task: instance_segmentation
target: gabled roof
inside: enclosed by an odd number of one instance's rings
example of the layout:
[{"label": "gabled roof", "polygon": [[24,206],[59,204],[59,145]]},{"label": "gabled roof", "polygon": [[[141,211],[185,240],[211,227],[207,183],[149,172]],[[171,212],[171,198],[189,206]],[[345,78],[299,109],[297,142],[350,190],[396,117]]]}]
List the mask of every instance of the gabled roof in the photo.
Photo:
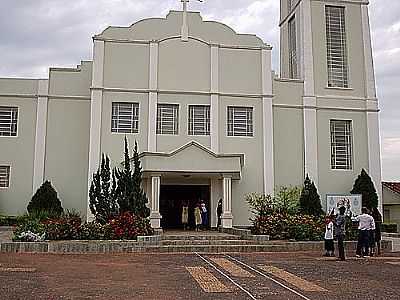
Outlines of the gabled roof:
[{"label": "gabled roof", "polygon": [[382,182],[382,186],[387,188],[391,190],[391,191],[395,193],[400,194],[400,182]]}]

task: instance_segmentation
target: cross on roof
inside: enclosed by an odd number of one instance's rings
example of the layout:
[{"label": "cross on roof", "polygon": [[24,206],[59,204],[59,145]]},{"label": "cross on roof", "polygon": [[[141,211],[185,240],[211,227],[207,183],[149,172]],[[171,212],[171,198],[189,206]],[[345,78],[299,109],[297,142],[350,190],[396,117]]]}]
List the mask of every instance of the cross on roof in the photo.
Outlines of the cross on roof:
[{"label": "cross on roof", "polygon": [[[189,1],[190,0],[179,0],[182,2],[183,8],[183,20],[181,32],[182,37],[182,41],[188,41],[188,36],[189,34],[187,20],[187,9]],[[203,2],[203,0],[202,0],[198,0],[196,1]]]}]

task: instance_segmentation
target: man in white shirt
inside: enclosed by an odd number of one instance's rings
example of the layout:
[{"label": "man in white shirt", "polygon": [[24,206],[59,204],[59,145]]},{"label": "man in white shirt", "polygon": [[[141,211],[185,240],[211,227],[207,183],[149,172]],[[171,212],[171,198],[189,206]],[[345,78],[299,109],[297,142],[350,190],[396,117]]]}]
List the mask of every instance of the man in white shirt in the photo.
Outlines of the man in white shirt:
[{"label": "man in white shirt", "polygon": [[358,231],[359,229],[359,234],[357,246],[356,256],[359,257],[365,256],[369,256],[370,235],[373,229],[374,231],[375,229],[375,224],[374,220],[372,216],[368,214],[368,209],[364,206],[362,209],[362,214],[351,219],[354,221],[358,221],[359,222]]}]

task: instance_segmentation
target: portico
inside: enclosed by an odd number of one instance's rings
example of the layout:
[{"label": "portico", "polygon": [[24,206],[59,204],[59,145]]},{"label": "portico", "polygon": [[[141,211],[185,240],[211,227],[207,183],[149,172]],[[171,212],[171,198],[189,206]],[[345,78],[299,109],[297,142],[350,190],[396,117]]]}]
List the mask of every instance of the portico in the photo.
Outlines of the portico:
[{"label": "portico", "polygon": [[[241,180],[241,171],[244,165],[244,154],[216,154],[198,143],[193,141],[170,153],[157,153],[145,152],[140,155],[142,163],[144,177],[147,183],[145,188],[149,197],[149,203],[151,211],[150,219],[153,228],[161,228],[160,199],[160,194],[161,184],[173,184],[177,185],[200,184],[205,184],[210,186],[210,196],[211,200],[210,205],[212,210],[219,198],[223,198],[223,205],[222,226],[225,228],[231,228],[233,223],[232,204],[232,180]],[[213,214],[211,222],[216,223]]]}]

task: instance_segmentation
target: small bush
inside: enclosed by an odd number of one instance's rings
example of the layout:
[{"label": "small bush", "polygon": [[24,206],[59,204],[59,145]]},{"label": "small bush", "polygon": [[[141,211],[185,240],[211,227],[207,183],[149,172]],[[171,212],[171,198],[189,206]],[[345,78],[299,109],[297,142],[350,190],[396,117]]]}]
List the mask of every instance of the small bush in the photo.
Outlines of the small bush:
[{"label": "small bush", "polygon": [[45,227],[43,223],[38,219],[34,217],[31,217],[27,215],[25,215],[18,218],[18,224],[13,233],[13,240],[16,241],[25,241],[23,238],[24,234],[29,232],[39,236],[42,236],[45,232]]},{"label": "small bush", "polygon": [[123,240],[135,240],[139,236],[143,236],[152,235],[154,232],[152,228],[148,219],[136,216],[129,212],[124,212],[115,218],[111,220],[109,224],[111,225],[113,232],[113,238]]},{"label": "small bush", "polygon": [[15,216],[0,216],[0,226],[16,226],[17,224],[17,217]]},{"label": "small bush", "polygon": [[82,224],[79,231],[79,239],[82,240],[111,240],[113,237],[113,230],[110,224],[103,225],[94,221],[95,222],[90,222]]},{"label": "small bush", "polygon": [[398,228],[396,223],[383,223],[381,229],[382,232],[391,233],[397,233],[398,231],[397,227]]},{"label": "small bush", "polygon": [[80,227],[82,223],[81,217],[73,213],[67,213],[60,218],[50,219],[43,222],[45,227],[46,237],[49,240],[68,240],[79,239]]},{"label": "small bush", "polygon": [[36,192],[29,203],[27,209],[30,214],[35,214],[46,213],[54,217],[58,217],[62,214],[63,210],[61,202],[58,198],[56,191],[51,184],[50,181],[45,181],[42,185]]},{"label": "small bush", "polygon": [[277,213],[273,213],[269,215],[257,217],[253,222],[252,233],[257,234],[269,235],[271,239],[282,239],[286,240],[290,239],[301,240],[322,240],[325,228],[324,219],[305,215],[293,215]]}]

